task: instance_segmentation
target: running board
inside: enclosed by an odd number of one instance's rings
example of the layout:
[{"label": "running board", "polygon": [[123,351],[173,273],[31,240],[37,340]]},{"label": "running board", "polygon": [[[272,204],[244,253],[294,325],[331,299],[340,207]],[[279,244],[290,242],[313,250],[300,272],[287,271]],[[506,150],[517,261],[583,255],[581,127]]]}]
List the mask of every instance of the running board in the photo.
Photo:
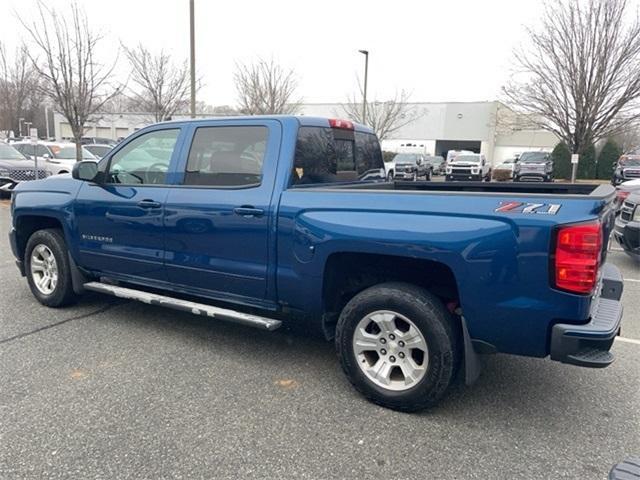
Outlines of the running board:
[{"label": "running board", "polygon": [[208,317],[218,318],[244,325],[272,331],[280,327],[282,322],[278,320],[240,312],[232,310],[170,297],[158,294],[97,282],[84,283],[84,289],[112,295],[121,298],[135,300],[145,303],[174,309]]}]

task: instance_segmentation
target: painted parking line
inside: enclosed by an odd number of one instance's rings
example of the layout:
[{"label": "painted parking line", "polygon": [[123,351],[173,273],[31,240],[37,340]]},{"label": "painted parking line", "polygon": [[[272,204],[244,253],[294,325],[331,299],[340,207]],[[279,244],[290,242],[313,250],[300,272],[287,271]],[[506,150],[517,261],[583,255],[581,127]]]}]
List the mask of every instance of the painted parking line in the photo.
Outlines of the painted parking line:
[{"label": "painted parking line", "polygon": [[631,282],[640,283],[640,279],[632,279],[626,278],[625,277],[624,282]]},{"label": "painted parking line", "polygon": [[618,336],[614,339],[617,341],[620,341],[626,343],[634,344],[636,345],[640,345],[640,340],[636,339],[629,338]]}]

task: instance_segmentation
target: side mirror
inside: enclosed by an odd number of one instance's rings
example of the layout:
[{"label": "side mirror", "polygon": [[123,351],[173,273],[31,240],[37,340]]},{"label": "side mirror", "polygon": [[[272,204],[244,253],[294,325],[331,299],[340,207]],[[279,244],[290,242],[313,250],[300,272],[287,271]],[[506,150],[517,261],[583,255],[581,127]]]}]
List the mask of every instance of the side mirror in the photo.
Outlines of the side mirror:
[{"label": "side mirror", "polygon": [[92,181],[96,178],[98,171],[98,166],[96,162],[90,161],[82,161],[74,164],[72,171],[72,178],[79,180],[86,181]]},{"label": "side mirror", "polygon": [[51,155],[47,153],[43,155],[42,158],[46,160],[47,160],[51,159]]}]

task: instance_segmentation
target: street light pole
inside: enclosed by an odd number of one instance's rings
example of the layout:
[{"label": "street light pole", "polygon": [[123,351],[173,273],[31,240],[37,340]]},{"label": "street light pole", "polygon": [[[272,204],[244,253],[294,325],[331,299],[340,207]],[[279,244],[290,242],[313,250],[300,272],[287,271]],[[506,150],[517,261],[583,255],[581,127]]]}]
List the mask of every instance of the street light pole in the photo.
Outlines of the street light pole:
[{"label": "street light pole", "polygon": [[190,73],[191,89],[190,108],[191,118],[195,118],[196,114],[196,88],[195,65],[195,35],[194,20],[195,16],[194,11],[194,0],[190,0]]},{"label": "street light pole", "polygon": [[359,50],[359,53],[365,54],[365,65],[364,80],[363,99],[363,103],[362,124],[366,124],[367,99],[367,93],[368,71],[368,58],[369,54],[368,50]]}]

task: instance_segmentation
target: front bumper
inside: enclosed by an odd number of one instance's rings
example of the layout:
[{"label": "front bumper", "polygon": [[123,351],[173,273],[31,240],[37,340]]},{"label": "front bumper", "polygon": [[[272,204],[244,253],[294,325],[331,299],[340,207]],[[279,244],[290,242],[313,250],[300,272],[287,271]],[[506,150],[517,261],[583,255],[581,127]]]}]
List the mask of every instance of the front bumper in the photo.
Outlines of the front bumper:
[{"label": "front bumper", "polygon": [[551,177],[550,174],[538,172],[530,172],[532,173],[524,172],[519,172],[515,177],[516,181],[525,182],[544,182],[549,181]]},{"label": "front bumper", "polygon": [[604,264],[602,268],[602,275],[599,294],[593,298],[591,308],[591,317],[588,323],[580,325],[568,324],[557,324],[552,327],[550,353],[551,359],[564,363],[593,368],[602,368],[611,364],[614,359],[613,354],[609,351],[617,334],[619,334],[623,310],[620,300],[623,289],[623,280],[619,269],[611,264]]},{"label": "front bumper", "polygon": [[9,234],[9,241],[11,249],[13,254],[16,259],[16,264],[22,276],[26,276],[25,275],[24,263],[19,254],[18,247],[16,229],[12,228]]},{"label": "front bumper", "polygon": [[10,193],[8,192],[10,192],[14,189],[18,182],[15,180],[8,177],[0,177],[0,192]]},{"label": "front bumper", "polygon": [[452,174],[446,174],[446,181],[482,181],[482,174],[460,173],[454,173]]},{"label": "front bumper", "polygon": [[397,180],[404,179],[412,179],[417,176],[417,172],[395,172],[394,175],[394,179],[399,179]]},{"label": "front bumper", "polygon": [[640,258],[640,222],[631,221],[629,222],[624,222],[619,215],[615,220],[614,231],[614,236],[616,240],[625,251],[625,252],[634,257]]}]

